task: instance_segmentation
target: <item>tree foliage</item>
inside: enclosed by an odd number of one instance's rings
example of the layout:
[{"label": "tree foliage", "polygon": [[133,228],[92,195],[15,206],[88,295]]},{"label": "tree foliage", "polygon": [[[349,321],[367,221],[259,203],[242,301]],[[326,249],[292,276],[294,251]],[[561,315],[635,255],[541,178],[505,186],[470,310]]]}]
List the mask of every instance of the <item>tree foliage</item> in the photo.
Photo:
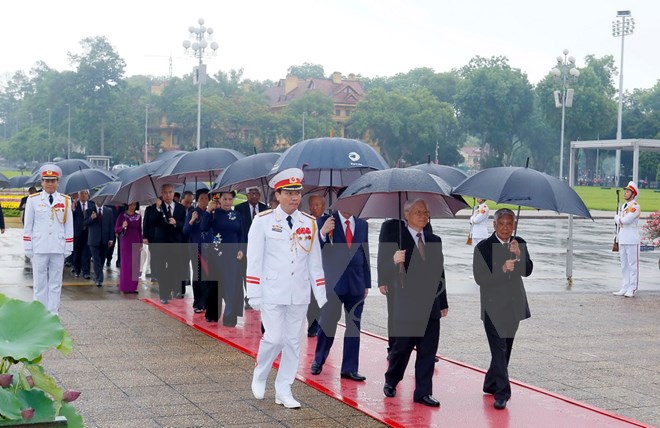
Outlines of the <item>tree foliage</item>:
[{"label": "tree foliage", "polygon": [[308,63],[306,62],[301,65],[293,65],[288,68],[287,74],[296,76],[300,79],[304,79],[315,78],[321,79],[325,77],[324,70],[323,66],[318,64]]}]

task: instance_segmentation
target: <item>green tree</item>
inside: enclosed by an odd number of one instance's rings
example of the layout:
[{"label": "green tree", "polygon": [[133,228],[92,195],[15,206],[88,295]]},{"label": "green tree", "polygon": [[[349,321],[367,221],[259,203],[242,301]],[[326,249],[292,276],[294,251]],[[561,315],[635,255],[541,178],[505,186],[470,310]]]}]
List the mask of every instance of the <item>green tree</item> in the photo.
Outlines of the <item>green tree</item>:
[{"label": "green tree", "polygon": [[325,78],[324,69],[322,65],[318,64],[308,63],[306,62],[301,65],[293,65],[288,68],[287,74],[296,76],[301,79],[317,78],[321,79]]},{"label": "green tree", "polygon": [[306,94],[302,97],[292,102],[285,107],[278,121],[278,135],[287,141],[291,144],[302,140],[303,136],[302,132],[303,116],[304,114],[304,139],[326,137],[338,131],[338,126],[331,119],[334,112],[334,105],[332,100],[326,95],[320,92],[312,91]]}]

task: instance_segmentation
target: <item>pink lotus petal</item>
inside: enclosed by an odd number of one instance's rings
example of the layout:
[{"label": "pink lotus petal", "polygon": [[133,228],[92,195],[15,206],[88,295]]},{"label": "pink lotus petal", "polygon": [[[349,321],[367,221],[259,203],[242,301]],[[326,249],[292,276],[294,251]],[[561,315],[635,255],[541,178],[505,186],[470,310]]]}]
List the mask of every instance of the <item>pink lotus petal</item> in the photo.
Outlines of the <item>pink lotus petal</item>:
[{"label": "pink lotus petal", "polygon": [[9,387],[12,383],[13,379],[13,375],[11,374],[0,374],[0,387],[5,388]]},{"label": "pink lotus petal", "polygon": [[34,417],[35,411],[33,408],[29,408],[22,410],[21,415],[23,419],[31,419]]},{"label": "pink lotus petal", "polygon": [[72,390],[65,390],[63,394],[63,401],[68,403],[74,401],[79,397],[81,393],[80,391]]}]

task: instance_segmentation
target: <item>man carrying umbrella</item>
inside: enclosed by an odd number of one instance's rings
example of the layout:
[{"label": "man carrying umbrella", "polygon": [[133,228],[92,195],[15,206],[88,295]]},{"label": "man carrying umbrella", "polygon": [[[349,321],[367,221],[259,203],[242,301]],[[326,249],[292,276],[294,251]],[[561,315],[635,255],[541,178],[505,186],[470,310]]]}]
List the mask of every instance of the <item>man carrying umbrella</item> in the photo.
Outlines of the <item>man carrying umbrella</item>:
[{"label": "man carrying umbrella", "polygon": [[531,316],[522,277],[527,277],[532,273],[533,263],[527,252],[525,240],[517,236],[512,236],[516,223],[515,214],[509,209],[504,208],[494,212],[494,233],[487,239],[480,242],[474,249],[473,264],[473,272],[476,283],[480,286],[481,314],[491,353],[491,362],[483,383],[483,393],[495,395],[494,408],[503,410],[512,394],[508,374],[508,365],[516,332],[520,321]]},{"label": "man carrying umbrella", "polygon": [[622,206],[620,210],[615,216],[614,220],[618,228],[618,233],[619,253],[623,279],[621,289],[613,294],[617,296],[633,297],[638,287],[638,269],[640,245],[640,238],[638,228],[638,220],[640,216],[641,209],[637,199],[639,191],[636,184],[631,180],[625,188],[624,195],[626,202]]},{"label": "man carrying umbrella", "polygon": [[249,302],[253,309],[261,311],[261,320],[265,328],[265,332],[260,342],[251,388],[256,399],[264,399],[266,383],[273,362],[281,352],[281,361],[275,382],[276,404],[281,404],[288,408],[300,408],[300,403],[293,398],[291,388],[299,363],[300,342],[304,326],[305,316],[310,299],[309,288],[313,289],[320,308],[326,303],[324,274],[316,224],[313,217],[298,210],[301,198],[303,172],[297,168],[288,168],[274,175],[269,184],[275,191],[280,204],[276,209],[262,212],[254,219],[250,229],[247,247],[247,270],[246,277]]}]

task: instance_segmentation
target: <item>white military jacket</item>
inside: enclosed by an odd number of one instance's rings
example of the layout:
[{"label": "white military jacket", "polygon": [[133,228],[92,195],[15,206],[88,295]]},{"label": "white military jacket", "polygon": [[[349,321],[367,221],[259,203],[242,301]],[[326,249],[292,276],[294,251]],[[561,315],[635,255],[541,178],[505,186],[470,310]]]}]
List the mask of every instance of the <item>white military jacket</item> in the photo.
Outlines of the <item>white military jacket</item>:
[{"label": "white military jacket", "polygon": [[48,198],[49,194],[44,191],[29,196],[25,207],[24,224],[24,249],[26,253],[43,254],[70,254],[73,250],[73,222],[71,200],[67,195],[61,194],[57,191],[53,193],[53,204],[51,205]]},{"label": "white military jacket", "polygon": [[261,303],[282,305],[297,304],[309,304],[311,288],[320,307],[326,302],[325,280],[316,220],[312,216],[297,210],[291,214],[294,228],[290,229],[286,219],[288,215],[279,206],[275,209],[262,212],[255,217],[249,231],[247,249],[247,267],[246,278],[248,298],[262,298]]},{"label": "white military jacket", "polygon": [[485,202],[476,207],[470,219],[470,223],[472,226],[472,238],[485,239],[491,235],[488,232],[487,222],[489,215],[489,208]]},{"label": "white military jacket", "polygon": [[619,227],[618,242],[623,245],[638,245],[640,242],[640,238],[638,228],[638,222],[641,212],[641,208],[638,202],[634,199],[623,204],[618,214],[618,223]]}]

